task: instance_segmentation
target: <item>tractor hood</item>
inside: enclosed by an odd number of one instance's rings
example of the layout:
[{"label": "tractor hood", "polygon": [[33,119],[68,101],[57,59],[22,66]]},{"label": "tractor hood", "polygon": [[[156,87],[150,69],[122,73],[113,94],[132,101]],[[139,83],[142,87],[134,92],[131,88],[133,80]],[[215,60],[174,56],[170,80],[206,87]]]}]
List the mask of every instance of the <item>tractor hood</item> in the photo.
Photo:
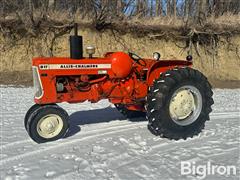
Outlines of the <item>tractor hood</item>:
[{"label": "tractor hood", "polygon": [[76,75],[80,74],[91,75],[104,74],[108,74],[110,78],[124,78],[128,76],[131,71],[133,65],[133,61],[129,56],[128,54],[121,52],[117,52],[113,53],[108,53],[102,58],[83,58],[79,60],[68,58],[50,57],[52,58],[34,58],[33,61],[32,66],[37,67],[41,74],[42,73],[46,73],[48,74],[61,72],[62,75]]}]

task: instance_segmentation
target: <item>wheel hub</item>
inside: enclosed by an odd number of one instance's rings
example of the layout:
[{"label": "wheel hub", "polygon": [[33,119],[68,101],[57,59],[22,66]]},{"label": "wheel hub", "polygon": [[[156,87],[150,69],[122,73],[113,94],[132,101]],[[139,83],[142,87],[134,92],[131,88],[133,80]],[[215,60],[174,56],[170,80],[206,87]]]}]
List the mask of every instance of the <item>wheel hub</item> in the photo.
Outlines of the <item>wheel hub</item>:
[{"label": "wheel hub", "polygon": [[180,120],[185,118],[191,114],[195,107],[193,94],[187,90],[180,90],[172,99],[170,105],[170,111],[173,116],[174,117]]},{"label": "wheel hub", "polygon": [[41,118],[37,125],[37,130],[39,135],[42,137],[47,139],[52,138],[58,135],[61,131],[63,127],[63,122],[60,116],[59,116],[55,114],[50,114]]},{"label": "wheel hub", "polygon": [[201,94],[198,89],[193,86],[183,86],[175,91],[170,101],[169,108],[170,115],[173,121],[180,125],[186,125],[190,124],[195,121],[198,117],[201,111],[202,107],[202,98]]}]

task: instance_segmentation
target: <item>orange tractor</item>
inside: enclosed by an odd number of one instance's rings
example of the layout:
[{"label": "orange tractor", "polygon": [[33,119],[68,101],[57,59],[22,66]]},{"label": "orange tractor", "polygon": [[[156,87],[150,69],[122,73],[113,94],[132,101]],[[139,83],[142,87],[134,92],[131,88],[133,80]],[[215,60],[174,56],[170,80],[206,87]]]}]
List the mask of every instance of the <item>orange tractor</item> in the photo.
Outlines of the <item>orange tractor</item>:
[{"label": "orange tractor", "polygon": [[159,135],[173,140],[184,139],[199,134],[204,127],[206,120],[209,120],[209,113],[212,111],[211,106],[213,103],[211,86],[205,76],[200,72],[191,68],[192,64],[192,57],[188,56],[185,60],[160,60],[160,53],[154,53],[152,59],[145,59],[131,52],[126,53],[122,52],[108,52],[102,58],[98,57],[94,57],[95,49],[93,46],[86,47],[86,52],[90,57],[83,57],[83,41],[82,36],[77,35],[77,26],[75,26],[75,35],[70,36],[70,58],[34,58],[32,63],[35,92],[34,100],[36,104],[31,107],[26,114],[25,119],[25,127],[29,135],[35,142],[40,143],[56,140],[63,137],[68,130],[69,125],[67,112],[56,104],[61,102],[76,103],[87,101],[95,103],[103,99],[107,99],[116,106],[116,108],[128,118],[146,117],[148,121],[148,129],[155,135]]}]

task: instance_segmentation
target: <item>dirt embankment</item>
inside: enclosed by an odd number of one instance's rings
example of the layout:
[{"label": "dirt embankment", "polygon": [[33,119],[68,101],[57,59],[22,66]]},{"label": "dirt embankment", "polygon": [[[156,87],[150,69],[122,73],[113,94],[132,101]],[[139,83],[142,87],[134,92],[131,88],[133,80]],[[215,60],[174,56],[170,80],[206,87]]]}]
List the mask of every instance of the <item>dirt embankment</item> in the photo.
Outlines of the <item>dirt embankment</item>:
[{"label": "dirt embankment", "polygon": [[[240,66],[240,35],[226,36],[218,36],[217,41],[214,41],[214,46],[206,44],[197,43],[189,49],[186,45],[186,41],[180,39],[168,37],[167,38],[161,35],[155,35],[147,34],[140,37],[130,33],[119,33],[115,31],[109,30],[102,32],[97,32],[88,28],[84,28],[78,33],[84,35],[84,44],[97,46],[96,56],[102,56],[105,52],[112,51],[133,51],[143,57],[152,57],[152,53],[156,51],[160,52],[163,59],[185,59],[188,51],[193,55],[194,67],[204,73],[210,80],[215,87],[231,87],[229,88],[239,87],[240,78],[239,74]],[[32,80],[31,71],[31,61],[32,57],[43,56],[48,56],[52,55],[57,56],[69,56],[68,34],[57,37],[53,42],[52,39],[45,38],[46,36],[35,38],[23,38],[14,42],[8,43],[6,38],[5,38],[0,34],[1,49],[0,54],[1,59],[0,66],[0,84],[21,84],[30,85]]]}]

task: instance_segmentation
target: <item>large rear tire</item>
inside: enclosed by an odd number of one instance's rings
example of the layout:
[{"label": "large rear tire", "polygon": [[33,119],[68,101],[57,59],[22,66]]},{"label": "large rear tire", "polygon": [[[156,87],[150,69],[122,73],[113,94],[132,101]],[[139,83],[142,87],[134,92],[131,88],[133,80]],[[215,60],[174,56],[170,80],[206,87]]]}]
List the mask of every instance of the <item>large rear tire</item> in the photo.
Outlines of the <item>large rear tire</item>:
[{"label": "large rear tire", "polygon": [[209,119],[209,115],[212,110],[211,106],[214,102],[212,98],[213,93],[210,85],[206,77],[200,72],[191,68],[186,67],[184,68],[177,68],[166,72],[161,74],[159,78],[155,81],[148,94],[146,107],[147,113],[147,118],[149,122],[148,128],[153,134],[162,136],[167,138],[176,140],[183,139],[187,139],[188,137],[192,137],[199,134],[205,126],[205,122]]},{"label": "large rear tire", "polygon": [[45,105],[38,108],[30,114],[30,115],[27,121],[26,128],[29,135],[32,139],[33,140],[38,143],[43,143],[57,140],[65,136],[69,126],[68,121],[69,116],[68,116],[67,112],[60,107],[56,105]]}]

